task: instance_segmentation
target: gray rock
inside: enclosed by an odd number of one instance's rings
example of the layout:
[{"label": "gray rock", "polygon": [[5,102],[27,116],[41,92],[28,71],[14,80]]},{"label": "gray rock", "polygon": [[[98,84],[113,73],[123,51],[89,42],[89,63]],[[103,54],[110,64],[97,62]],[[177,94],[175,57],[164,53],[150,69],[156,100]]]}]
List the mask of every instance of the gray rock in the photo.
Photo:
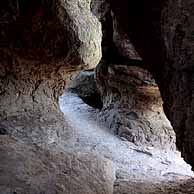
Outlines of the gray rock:
[{"label": "gray rock", "polygon": [[50,194],[56,193],[57,194],[113,194],[113,189],[114,175],[112,162],[108,160],[96,155],[89,153],[64,152],[52,153],[50,151],[42,150],[41,148],[27,145],[8,137],[0,137],[0,156],[1,160],[0,165],[0,194],[11,194],[15,193],[20,194],[35,194],[39,193]]},{"label": "gray rock", "polygon": [[[98,120],[106,125],[114,134],[118,135],[123,138],[138,145],[143,145],[152,146],[163,149],[175,149],[175,134],[172,128],[163,111],[162,105],[162,101],[159,90],[156,84],[151,75],[147,71],[140,68],[134,66],[116,65],[111,65],[104,67],[108,70],[103,72],[103,65],[97,67],[97,84],[101,92],[101,96],[103,101],[103,107],[98,115]],[[102,80],[101,77],[106,77],[107,79]]]},{"label": "gray rock", "polygon": [[176,133],[177,141],[177,147],[182,153],[187,162],[189,162],[194,168],[194,118],[194,111],[193,88],[194,78],[193,74],[194,66],[193,62],[194,58],[193,52],[194,48],[193,32],[194,30],[194,16],[193,12],[194,4],[193,0],[184,1],[180,0],[170,1],[157,1],[153,0],[147,1],[133,1],[123,0],[122,3],[116,0],[112,0],[111,3],[111,8],[118,23],[123,32],[127,35],[138,53],[145,63],[141,65],[150,71],[153,75],[159,86],[164,103],[164,109],[167,116],[171,122]]},{"label": "gray rock", "polygon": [[176,182],[175,180],[170,182],[157,183],[153,183],[149,181],[133,180],[119,180],[115,182],[114,190],[114,194],[139,194],[184,194],[193,193],[194,191],[194,180],[184,176],[179,175],[179,176],[176,177]]},{"label": "gray rock", "polygon": [[9,0],[5,2],[0,3],[1,8],[0,19],[0,45],[4,45],[0,47],[0,70],[0,126],[6,129],[8,133],[24,140],[46,146],[57,143],[59,139],[63,139],[63,142],[67,142],[72,136],[70,127],[68,127],[58,106],[58,98],[63,92],[67,81],[72,72],[82,69],[90,69],[95,67],[101,58],[101,27],[100,23],[90,10],[90,1],[86,0],[82,1],[78,0],[69,1],[65,0],[39,1],[17,1],[17,3]]}]

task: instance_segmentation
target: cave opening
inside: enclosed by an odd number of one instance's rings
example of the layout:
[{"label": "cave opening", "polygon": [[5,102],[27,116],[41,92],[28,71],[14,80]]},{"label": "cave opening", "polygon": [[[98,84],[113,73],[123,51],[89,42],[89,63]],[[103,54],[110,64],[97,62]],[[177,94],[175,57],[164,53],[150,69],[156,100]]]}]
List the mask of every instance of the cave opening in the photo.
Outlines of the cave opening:
[{"label": "cave opening", "polygon": [[191,169],[194,165],[194,132],[193,128],[194,124],[193,113],[194,108],[193,91],[194,86],[193,65],[193,35],[194,27],[193,0],[182,1],[178,0],[171,1],[149,0],[145,1],[87,0],[28,0],[9,0],[0,2],[0,193],[7,194],[19,193],[32,194],[42,193],[49,194],[110,194],[137,193],[142,194],[157,193],[179,193],[183,194],[192,193],[194,188],[194,173]]}]

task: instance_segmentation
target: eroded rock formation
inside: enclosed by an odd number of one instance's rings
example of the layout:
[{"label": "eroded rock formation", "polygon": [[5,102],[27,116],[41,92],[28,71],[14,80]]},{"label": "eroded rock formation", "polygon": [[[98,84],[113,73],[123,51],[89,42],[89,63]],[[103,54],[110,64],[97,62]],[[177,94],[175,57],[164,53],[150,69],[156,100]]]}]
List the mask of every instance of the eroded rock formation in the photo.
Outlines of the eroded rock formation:
[{"label": "eroded rock formation", "polygon": [[[162,101],[159,90],[154,80],[150,74],[145,70],[141,68],[133,66],[127,66],[121,65],[114,64],[107,66],[99,65],[97,69],[97,84],[99,89],[100,89],[103,102],[103,107],[99,115],[99,120],[104,122],[111,130],[115,134],[128,140],[138,145],[142,145],[153,146],[158,148],[167,149],[175,149],[175,135],[173,130],[169,122],[166,118],[162,106]],[[103,79],[104,76],[107,79]]]},{"label": "eroded rock formation", "polygon": [[[93,194],[113,193],[114,170],[111,162],[92,153],[84,154],[84,150],[89,149],[95,151],[101,150],[106,157],[114,156],[111,150],[114,147],[114,154],[118,156],[116,146],[112,146],[113,141],[119,141],[118,145],[129,148],[130,143],[126,143],[104,131],[99,133],[93,129],[93,142],[88,134],[80,135],[80,131],[71,129],[59,108],[58,100],[72,72],[84,69],[93,69],[99,63],[97,70],[97,83],[101,93],[103,104],[99,117],[104,119],[109,128],[115,133],[137,144],[156,146],[160,148],[174,148],[174,134],[162,110],[162,101],[159,96],[160,92],[164,103],[165,112],[172,123],[177,137],[177,145],[187,162],[194,166],[194,129],[193,64],[193,26],[194,16],[193,11],[194,1],[168,0],[139,0],[133,1],[123,0],[99,1],[81,0],[31,0],[27,1],[19,0],[14,1],[9,0],[0,2],[0,134],[0,187],[2,192],[7,194],[32,193],[66,193],[71,194],[84,193]],[[111,149],[107,152],[109,144],[96,145],[97,137],[107,137],[111,142]],[[150,161],[152,154],[148,150],[135,150],[146,155],[146,161]],[[150,75],[145,69],[151,73],[159,87],[159,91]],[[127,149],[126,153],[134,153],[130,156],[136,156],[133,151]],[[103,56],[100,64],[101,54],[101,49]],[[101,43],[102,33],[103,31],[102,48]],[[85,133],[89,131],[82,128]],[[73,131],[77,132],[75,138]],[[135,171],[136,163],[132,169]],[[80,142],[85,144],[80,147]],[[153,169],[148,165],[148,170]],[[159,160],[153,160],[152,164]],[[123,153],[122,148],[119,153]],[[128,164],[134,164],[134,161]]]},{"label": "eroded rock formation", "polygon": [[[130,4],[125,1],[121,3],[121,5],[116,8],[115,6],[116,11],[114,13],[114,1],[101,1],[99,2],[93,1],[94,6],[93,11],[96,16],[101,20],[103,32],[103,44],[102,45],[103,57],[100,63],[97,67],[97,86],[100,91],[103,104],[103,108],[99,115],[99,120],[104,122],[112,131],[113,133],[126,138],[130,141],[139,144],[167,148],[175,148],[175,135],[170,124],[163,113],[162,102],[158,88],[148,72],[140,68],[134,67],[130,67],[136,65],[141,66],[145,63],[142,60],[142,56],[138,49],[135,48],[130,38],[130,27],[126,22],[124,16],[127,17],[128,5]],[[128,26],[129,32],[124,28]],[[119,14],[123,16],[121,19]],[[135,15],[135,10],[133,10],[133,11]]]},{"label": "eroded rock formation", "polygon": [[144,145],[151,146],[158,148],[175,150],[176,146],[175,145],[176,140],[174,131],[164,113],[162,105],[163,104],[158,87],[153,78],[148,71],[139,67],[133,66],[113,64],[106,64],[100,63],[96,69],[96,77],[93,71],[83,71],[74,78],[65,91],[66,92],[76,94],[87,104],[95,108],[100,108],[97,114],[98,120],[99,122],[104,124],[112,133],[121,137],[140,146]]},{"label": "eroded rock formation", "polygon": [[194,156],[193,152],[194,148],[194,143],[193,139],[194,135],[194,115],[193,108],[194,104],[193,95],[193,85],[194,81],[193,70],[193,52],[194,48],[193,39],[193,26],[194,17],[193,10],[194,4],[193,0],[185,1],[181,1],[177,0],[173,1],[165,0],[167,1],[156,1],[152,0],[144,1],[129,1],[125,0],[121,2],[112,0],[111,3],[112,10],[120,26],[133,44],[136,50],[144,61],[144,65],[153,75],[159,86],[164,103],[165,112],[172,123],[177,137],[177,145],[187,162],[194,166]]},{"label": "eroded rock formation", "polygon": [[[112,193],[113,179],[107,176],[111,175],[108,169],[112,170],[111,163],[106,163],[102,157],[98,159],[94,157],[87,159],[87,155],[81,157],[73,150],[68,154],[65,146],[72,141],[74,137],[70,126],[68,126],[59,108],[58,101],[58,97],[62,94],[66,81],[72,72],[82,69],[86,69],[95,68],[101,57],[101,26],[97,19],[90,11],[90,1],[54,1],[10,1],[6,1],[0,2],[0,74],[0,130],[1,140],[0,156],[1,160],[0,165],[0,193],[65,193],[86,193],[91,194]],[[14,136],[14,140],[7,138],[7,136]],[[107,177],[111,182],[105,184]],[[57,155],[58,151],[62,152],[61,156]],[[99,169],[99,176],[96,174]],[[64,171],[60,171],[63,167]]]},{"label": "eroded rock formation", "polygon": [[15,2],[11,1],[1,2],[0,25],[1,32],[0,37],[0,70],[0,128],[8,133],[24,139],[28,138],[39,144],[49,144],[58,142],[58,138],[62,138],[64,142],[71,136],[70,131],[65,124],[63,116],[59,110],[58,103],[58,97],[62,94],[66,80],[71,72],[81,69],[95,68],[101,57],[101,26],[97,19],[93,15],[90,10],[90,1],[53,1],[31,1],[25,2],[20,0]]}]

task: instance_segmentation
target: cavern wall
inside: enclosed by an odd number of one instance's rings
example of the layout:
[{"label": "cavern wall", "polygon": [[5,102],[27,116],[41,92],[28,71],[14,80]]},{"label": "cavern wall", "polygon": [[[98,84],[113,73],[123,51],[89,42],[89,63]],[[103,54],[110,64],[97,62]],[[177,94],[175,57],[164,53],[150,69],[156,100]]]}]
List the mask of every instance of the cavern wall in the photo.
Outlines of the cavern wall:
[{"label": "cavern wall", "polygon": [[115,0],[111,0],[111,5],[114,16],[117,20],[121,28],[127,35],[144,62],[143,67],[148,69],[154,76],[159,86],[164,103],[165,112],[172,123],[177,137],[177,145],[187,162],[189,162],[194,168],[194,156],[193,152],[194,148],[194,94],[193,90],[194,86],[194,78],[193,71],[194,67],[193,60],[194,41],[193,37],[194,27],[194,15],[193,11],[194,5],[194,0],[182,1],[177,0],[173,1],[168,0],[164,1],[146,0],[129,1],[125,0],[121,2]]},{"label": "cavern wall", "polygon": [[[130,39],[130,35],[127,27],[129,19],[127,15],[130,8],[128,0],[123,2],[116,8],[116,14],[112,8],[114,2],[105,0],[97,1],[93,0],[92,9],[94,13],[102,23],[103,35],[102,47],[103,55],[102,59],[96,69],[96,78],[97,86],[100,92],[103,105],[103,107],[99,113],[98,118],[99,121],[104,123],[113,133],[129,141],[139,145],[143,145],[152,146],[160,148],[171,149],[175,149],[175,134],[170,124],[164,114],[162,106],[162,100],[157,85],[150,74],[146,70],[136,67],[143,65],[142,56],[138,52]],[[119,14],[124,14],[122,18],[116,16]],[[136,14],[133,6],[132,11]],[[89,88],[89,84],[86,88]],[[136,6],[140,4],[135,4]],[[134,31],[138,28],[135,28]]]},{"label": "cavern wall", "polygon": [[63,140],[67,139],[70,135],[64,121],[63,116],[58,107],[58,98],[62,93],[65,85],[65,81],[72,72],[77,70],[95,68],[101,57],[101,26],[97,19],[90,11],[90,1],[81,0],[69,1],[56,0],[50,1],[21,1],[23,0],[13,1],[9,0],[0,2],[1,11],[0,14],[0,112],[0,127],[2,131],[9,134],[13,134],[23,139],[31,139],[39,144],[57,142],[59,137],[63,135]]},{"label": "cavern wall", "polygon": [[147,70],[134,66],[128,66],[121,64],[109,64],[109,66],[105,66],[102,64],[97,66],[96,75],[97,73],[97,85],[100,91],[103,104],[103,107],[98,116],[98,120],[103,123],[111,130],[113,134],[117,135],[126,140],[140,146],[149,146],[167,150],[176,150],[175,141],[175,135],[173,130],[163,111],[161,95],[157,86],[153,78]]}]

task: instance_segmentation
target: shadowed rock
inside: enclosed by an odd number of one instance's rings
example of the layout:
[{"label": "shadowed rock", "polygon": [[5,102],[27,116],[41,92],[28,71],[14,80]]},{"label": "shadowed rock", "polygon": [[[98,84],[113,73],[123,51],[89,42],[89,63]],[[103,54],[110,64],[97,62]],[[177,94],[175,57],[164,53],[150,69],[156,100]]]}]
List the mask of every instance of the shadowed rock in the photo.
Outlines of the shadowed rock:
[{"label": "shadowed rock", "polygon": [[193,0],[184,1],[174,0],[176,1],[164,0],[142,0],[132,1],[124,0],[120,2],[116,0],[111,0],[111,8],[118,24],[120,28],[125,35],[133,45],[135,49],[144,62],[142,65],[150,71],[154,77],[160,89],[164,104],[164,109],[167,116],[171,122],[176,133],[177,141],[177,146],[183,155],[186,161],[190,163],[194,168],[194,140],[194,111],[193,88],[194,78],[193,71],[194,67],[193,63],[194,57],[193,53],[194,47],[193,33],[194,29],[194,16],[193,12],[194,4]]}]

